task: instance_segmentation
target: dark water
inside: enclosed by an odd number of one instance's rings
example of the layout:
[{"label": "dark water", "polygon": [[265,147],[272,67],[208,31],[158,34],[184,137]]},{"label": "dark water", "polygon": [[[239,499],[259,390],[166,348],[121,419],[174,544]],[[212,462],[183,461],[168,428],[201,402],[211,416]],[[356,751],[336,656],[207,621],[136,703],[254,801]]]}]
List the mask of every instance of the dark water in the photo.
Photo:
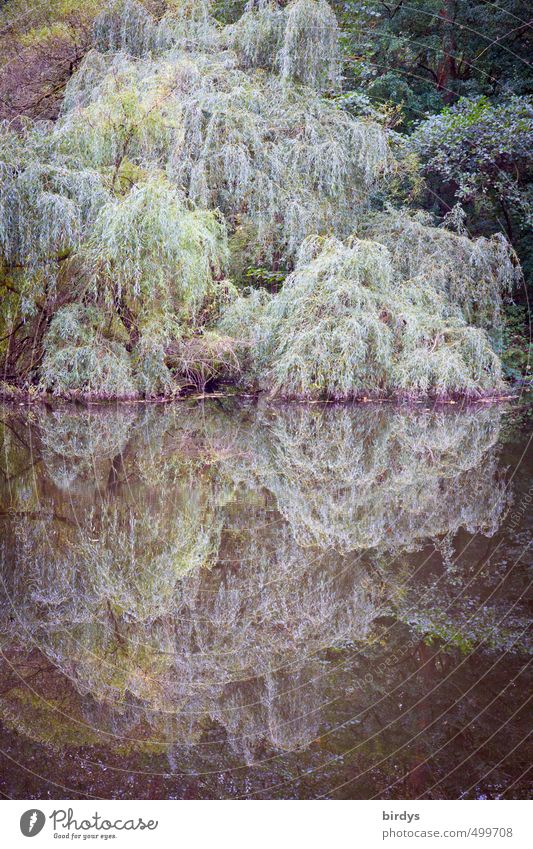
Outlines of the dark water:
[{"label": "dark water", "polygon": [[316,798],[524,798],[529,785],[528,574],[532,498],[527,417],[523,410],[488,405],[472,408],[316,407],[232,404],[215,400],[202,404],[85,409],[4,407],[0,412],[3,446],[0,462],[1,585],[0,792],[14,798]]}]

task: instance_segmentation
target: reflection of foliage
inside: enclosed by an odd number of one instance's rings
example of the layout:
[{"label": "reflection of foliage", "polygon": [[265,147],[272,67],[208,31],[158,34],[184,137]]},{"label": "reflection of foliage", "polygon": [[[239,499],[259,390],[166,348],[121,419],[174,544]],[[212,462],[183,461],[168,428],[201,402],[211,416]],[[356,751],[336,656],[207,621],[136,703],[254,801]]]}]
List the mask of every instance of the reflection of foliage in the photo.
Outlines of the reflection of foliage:
[{"label": "reflection of foliage", "polygon": [[38,432],[40,441],[36,447],[39,449],[48,474],[58,488],[71,488],[77,479],[88,484],[97,476],[97,470],[102,463],[120,455],[125,446],[130,435],[135,416],[134,411],[124,408],[86,412],[81,417],[78,411],[67,408],[53,412],[48,419],[48,426],[40,427]]},{"label": "reflection of foliage", "polygon": [[[405,557],[401,569],[388,566],[385,554],[405,555],[438,535],[450,539],[460,527],[489,536],[496,532],[505,504],[494,451],[501,413],[495,408],[445,413],[421,411],[415,415],[383,408],[329,409],[232,407],[228,409],[154,408],[76,414],[71,408],[32,416],[23,429],[19,412],[5,414],[33,451],[33,465],[15,443],[4,440],[13,477],[5,489],[2,640],[9,651],[22,652],[21,642],[37,645],[56,670],[49,705],[12,693],[26,733],[38,736],[54,723],[54,706],[72,718],[51,735],[69,746],[76,740],[75,722],[82,722],[81,738],[93,743],[96,726],[119,746],[164,750],[172,739],[194,744],[210,722],[225,729],[231,750],[250,759],[265,737],[277,749],[292,750],[317,732],[323,695],[320,683],[320,652],[330,646],[355,645],[365,658],[379,636],[382,613],[398,616],[429,641],[438,637],[467,648],[477,632],[471,604],[483,604],[477,590],[466,590],[465,604],[453,605],[453,592],[467,581],[461,568],[416,579],[416,592],[410,589],[412,567]],[[493,645],[510,646],[523,624],[520,610],[504,628],[496,601],[484,607],[478,635]],[[40,717],[32,729],[31,711]]]},{"label": "reflection of foliage", "polygon": [[[281,743],[282,728],[276,731],[276,714],[285,709],[276,696],[280,685],[289,690],[299,678],[294,668],[305,654],[313,655],[332,641],[365,640],[383,589],[364,586],[362,570],[345,575],[341,563],[326,563],[315,557],[305,557],[286,533],[284,543],[276,528],[277,546],[251,543],[249,533],[226,550],[243,563],[238,569],[195,570],[184,575],[174,571],[167,528],[162,555],[153,557],[153,540],[162,536],[162,526],[155,526],[153,539],[145,527],[143,553],[126,548],[122,533],[117,536],[114,567],[110,568],[99,540],[98,548],[80,545],[80,555],[61,557],[56,547],[53,562],[37,538],[19,525],[17,549],[25,559],[16,563],[16,576],[9,580],[8,591],[16,610],[16,631],[37,642],[44,654],[82,691],[133,722],[141,716],[154,723],[152,734],[188,739],[196,734],[202,715],[223,724],[235,747],[250,746],[263,736],[265,727],[270,727],[277,743],[292,748],[302,731],[297,725],[294,738]],[[195,562],[189,549],[187,563],[190,571]],[[123,568],[120,557],[130,561]],[[194,552],[202,542],[195,540]],[[141,568],[140,556],[147,557]]]},{"label": "reflection of foliage", "polygon": [[275,494],[278,509],[289,523],[300,545],[335,549],[344,553],[372,548],[384,550],[414,550],[427,538],[455,532],[462,526],[473,533],[494,534],[507,503],[502,480],[498,481],[496,459],[493,449],[499,434],[500,413],[496,408],[459,413],[385,411],[381,408],[325,410],[310,412],[304,408],[286,408],[279,412],[264,411],[263,420],[268,426],[268,438],[259,446],[254,465],[262,484]]}]

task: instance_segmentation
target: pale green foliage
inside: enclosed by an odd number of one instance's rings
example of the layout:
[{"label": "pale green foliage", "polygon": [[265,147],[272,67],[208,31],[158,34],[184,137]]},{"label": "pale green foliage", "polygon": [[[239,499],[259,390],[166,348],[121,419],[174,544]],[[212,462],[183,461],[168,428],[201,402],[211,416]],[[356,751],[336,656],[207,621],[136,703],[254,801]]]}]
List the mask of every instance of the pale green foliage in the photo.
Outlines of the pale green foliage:
[{"label": "pale green foliage", "polygon": [[106,338],[104,325],[105,319],[97,310],[76,305],[61,308],[53,318],[44,342],[45,355],[41,371],[42,386],[49,390],[60,395],[81,394],[102,397],[126,397],[136,394],[129,357],[123,345],[114,339]]},{"label": "pale green foliage", "polygon": [[[155,313],[144,329],[132,356],[134,366],[136,382],[141,394],[148,397],[155,397],[165,395],[171,395],[177,390],[172,373],[167,363],[166,348],[171,338],[179,337],[180,327],[166,327],[164,317]],[[154,328],[154,333],[149,332]]]},{"label": "pale green foliage", "polygon": [[[370,192],[392,163],[386,136],[379,124],[355,120],[337,106],[322,99],[315,90],[291,84],[285,77],[248,69],[249,62],[225,47],[232,30],[219,36],[212,30],[214,42],[193,44],[188,35],[176,35],[175,47],[145,53],[141,62],[134,62],[122,53],[89,54],[67,89],[60,143],[68,149],[81,149],[85,156],[116,173],[123,158],[142,168],[166,167],[170,180],[185,188],[192,201],[206,208],[220,208],[231,228],[248,227],[253,234],[249,247],[250,256],[294,255],[304,237],[315,232],[325,232],[333,227],[345,235],[352,229],[354,219],[367,205]],[[305,6],[324,8],[313,0],[301,0],[279,14],[299,16]],[[175,19],[190,28],[196,18],[171,11],[164,17],[167,24]],[[211,26],[206,8],[192,4],[207,27]],[[309,41],[297,39],[300,53]],[[243,39],[235,35],[235,44],[244,45]]]},{"label": "pale green foliage", "polygon": [[135,373],[136,381],[140,391],[147,396],[171,395],[180,391],[193,389],[202,392],[208,387],[218,382],[235,382],[241,374],[240,345],[236,340],[212,331],[206,331],[188,338],[180,338],[179,327],[177,332],[165,339],[160,330],[152,336],[148,328],[143,333],[134,353]]},{"label": "pale green foliage", "polygon": [[[0,479],[7,545],[14,552],[12,562],[1,561],[0,632],[5,645],[35,642],[57,671],[52,677],[55,695],[62,675],[82,694],[81,711],[70,714],[93,726],[98,705],[98,731],[111,730],[110,744],[124,749],[125,739],[169,749],[170,742],[196,742],[208,716],[223,727],[225,747],[247,756],[265,739],[287,749],[300,744],[309,727],[290,720],[309,715],[309,677],[324,681],[322,649],[349,641],[362,653],[380,638],[379,621],[385,614],[416,623],[420,633],[433,632],[445,614],[449,634],[458,637],[482,625],[494,646],[512,644],[527,625],[526,606],[518,605],[509,621],[510,598],[492,597],[479,610],[471,573],[461,557],[446,581],[433,584],[434,570],[419,569],[421,558],[408,559],[404,553],[421,550],[438,534],[441,549],[450,551],[452,537],[459,528],[488,537],[498,530],[510,497],[498,465],[497,444],[502,414],[495,405],[467,411],[429,411],[383,407],[232,406],[183,404],[101,410],[37,409],[29,414],[6,410],[6,467],[19,472],[10,480]],[[292,701],[303,658],[305,662],[305,708]],[[61,467],[74,473],[57,488]],[[25,442],[12,435],[16,420]]]},{"label": "pale green foliage", "polygon": [[[338,27],[326,0],[292,0],[285,7],[273,2],[250,3],[238,23],[223,28],[213,19],[210,0],[174,0],[163,5],[116,0],[106,6],[94,24],[94,45],[67,86],[61,117],[55,125],[25,125],[20,132],[7,127],[0,143],[0,245],[9,294],[0,322],[8,373],[19,371],[55,391],[112,394],[122,375],[126,383],[120,393],[171,394],[184,385],[202,388],[218,380],[250,377],[283,396],[347,398],[368,394],[435,395],[497,391],[500,387],[499,362],[489,345],[499,346],[501,297],[518,278],[516,262],[503,239],[472,239],[430,226],[425,219],[391,211],[371,216],[372,200],[396,168],[383,121],[351,115],[321,93],[334,89],[338,81]],[[235,290],[223,276],[232,268],[241,281],[247,268],[258,265],[282,277],[292,270],[278,295],[249,294],[233,301],[213,334],[223,303]],[[47,331],[43,364],[40,347],[51,314],[77,300],[87,340],[62,344],[55,325]],[[119,339],[85,320],[92,307],[124,330]],[[27,335],[22,341],[23,358],[9,340],[22,326]],[[27,354],[34,329],[36,358]],[[68,313],[60,312],[57,327],[63,326]],[[36,328],[23,326],[29,316]]]},{"label": "pale green foliage", "polygon": [[219,28],[211,13],[212,7],[212,0],[169,0],[167,12],[158,20],[151,15],[143,5],[135,0],[114,0],[95,20],[93,30],[95,47],[100,51],[114,53],[125,53],[137,58],[166,50],[177,44],[183,49],[214,48],[218,44]]},{"label": "pale green foliage", "polygon": [[167,0],[168,11],[161,20],[158,27],[157,42],[159,49],[176,45],[182,50],[191,51],[215,51],[221,46],[221,27],[213,16],[213,0]]},{"label": "pale green foliage", "polygon": [[249,248],[250,254],[271,258],[275,252],[293,258],[303,238],[315,232],[325,232],[332,228],[346,234],[366,204],[377,179],[390,164],[386,136],[378,125],[355,121],[336,107],[323,101],[310,90],[302,91],[291,88],[275,77],[242,72],[230,66],[225,68],[216,65],[207,66],[200,78],[191,82],[188,97],[183,97],[184,119],[184,144],[171,157],[170,172],[179,184],[186,185],[194,201],[207,206],[219,206],[234,227],[249,222],[255,233]]},{"label": "pale green foliage", "polygon": [[493,452],[500,430],[500,413],[496,408],[446,413],[366,407],[356,411],[350,407],[315,409],[293,404],[272,412],[267,408],[260,409],[251,464],[258,483],[275,494],[278,509],[290,526],[295,540],[304,548],[312,547],[344,553],[369,550],[398,552],[417,550],[427,538],[448,534],[453,536],[461,526],[473,533],[495,534],[509,500],[503,483],[496,483],[496,459]]},{"label": "pale green foliage", "polygon": [[[224,226],[215,213],[191,209],[183,194],[161,177],[154,177],[129,192],[126,196],[111,199],[101,207],[93,222],[90,234],[77,255],[77,274],[84,283],[85,299],[90,306],[73,305],[58,310],[45,337],[45,356],[42,367],[42,385],[58,394],[81,392],[103,396],[129,396],[140,392],[151,395],[172,393],[173,377],[167,362],[168,346],[180,338],[184,327],[193,325],[203,304],[216,298],[214,276],[219,276],[227,252]],[[123,345],[129,342],[133,327],[138,338],[133,359]],[[125,317],[128,329],[120,320]],[[110,316],[106,326],[104,314]]]},{"label": "pale green foliage", "polygon": [[281,74],[284,79],[293,79],[312,86],[318,89],[333,88],[338,85],[339,69],[339,49],[338,45],[339,33],[336,18],[330,6],[323,0],[293,0],[286,8],[286,23],[283,43],[278,60]]},{"label": "pale green foliage", "polygon": [[273,0],[261,0],[257,3],[251,1],[241,19],[228,30],[229,42],[237,52],[245,67],[262,68],[277,71],[284,80],[303,83],[319,90],[335,89],[338,85],[340,72],[339,61],[339,32],[335,15],[325,0],[295,0],[282,7]]},{"label": "pale green foliage", "polygon": [[96,18],[93,29],[95,45],[100,51],[126,52],[133,56],[141,56],[153,48],[156,27],[151,16],[143,6],[134,0],[115,0]]},{"label": "pale green foliage", "polygon": [[146,76],[120,54],[105,59],[93,50],[86,58],[78,75],[74,77],[66,93],[64,117],[55,130],[56,142],[62,150],[75,153],[86,162],[108,174],[114,187],[122,165],[130,161],[137,165],[150,162],[152,168],[163,165],[172,145],[180,142],[180,112],[171,96],[177,83],[170,67],[164,65]]},{"label": "pale green foliage", "polygon": [[240,62],[244,68],[261,68],[267,70],[274,70],[278,62],[279,53],[282,45],[286,21],[285,11],[274,0],[264,2],[248,3],[244,13],[241,17],[227,32],[228,43],[232,45],[239,56]]},{"label": "pale green foliage", "polygon": [[370,218],[363,228],[365,234],[389,248],[393,265],[402,278],[413,280],[441,292],[448,300],[451,310],[458,310],[468,322],[497,334],[501,331],[501,296],[510,294],[522,278],[517,258],[509,244],[500,234],[487,238],[470,239],[465,234],[453,232],[448,228],[431,226],[429,215],[422,213],[412,215],[391,210]]},{"label": "pale green foliage", "polygon": [[218,326],[222,333],[226,333],[243,343],[245,347],[241,355],[242,362],[246,364],[249,370],[253,371],[253,364],[265,356],[264,351],[268,343],[270,331],[268,319],[267,305],[271,302],[272,298],[266,290],[251,288],[244,295],[235,297],[223,312]]},{"label": "pale green foliage", "polygon": [[113,53],[125,53],[136,58],[158,53],[175,46],[187,51],[220,51],[227,47],[236,51],[240,64],[245,68],[262,68],[279,73],[282,79],[311,86],[317,90],[334,89],[338,86],[340,70],[339,53],[339,29],[332,8],[323,0],[292,0],[284,7],[272,0],[261,0],[257,3],[252,0],[237,23],[222,29],[212,16],[212,0],[177,0],[168,4],[168,10],[160,20],[155,19],[137,0],[116,0],[96,18],[94,29],[94,43],[98,51]]},{"label": "pale green foliage", "polygon": [[199,306],[213,285],[213,274],[220,275],[222,264],[226,257],[225,233],[223,225],[214,212],[190,210],[184,195],[164,179],[156,177],[132,189],[125,197],[112,200],[101,209],[84,250],[84,259],[98,290],[108,289],[112,297],[123,297],[134,304],[138,300],[142,308],[153,310],[156,302],[177,314]]},{"label": "pale green foliage", "polygon": [[18,271],[23,289],[22,308],[24,312],[33,312],[36,297],[43,292],[43,285],[55,282],[60,262],[80,244],[86,229],[108,196],[96,171],[83,165],[79,159],[55,155],[48,125],[29,126],[26,133],[21,133],[3,123],[0,135],[0,252],[5,265]]},{"label": "pale green foliage", "polygon": [[[266,304],[248,310],[249,324],[248,340],[255,355],[255,369],[261,384],[286,396],[345,398],[384,394],[444,396],[455,393],[472,393],[497,390],[501,385],[500,365],[484,330],[467,325],[458,308],[430,278],[406,277],[395,263],[393,254],[382,244],[353,237],[344,243],[335,238],[306,240],[295,270],[286,280],[281,291]],[[247,306],[237,302],[229,307],[222,324],[227,333],[246,320]]]}]

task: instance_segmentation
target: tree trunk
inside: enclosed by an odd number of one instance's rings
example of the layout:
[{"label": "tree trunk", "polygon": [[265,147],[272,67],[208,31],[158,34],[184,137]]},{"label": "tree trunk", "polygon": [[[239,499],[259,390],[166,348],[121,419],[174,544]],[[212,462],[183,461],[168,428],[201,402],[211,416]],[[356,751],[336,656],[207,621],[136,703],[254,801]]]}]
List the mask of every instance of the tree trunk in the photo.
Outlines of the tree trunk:
[{"label": "tree trunk", "polygon": [[439,16],[443,24],[443,56],[439,64],[437,71],[437,88],[443,91],[443,98],[447,103],[453,100],[454,94],[450,89],[449,82],[457,78],[457,70],[455,57],[457,46],[455,40],[455,30],[456,0],[445,0],[444,4],[439,13]]}]

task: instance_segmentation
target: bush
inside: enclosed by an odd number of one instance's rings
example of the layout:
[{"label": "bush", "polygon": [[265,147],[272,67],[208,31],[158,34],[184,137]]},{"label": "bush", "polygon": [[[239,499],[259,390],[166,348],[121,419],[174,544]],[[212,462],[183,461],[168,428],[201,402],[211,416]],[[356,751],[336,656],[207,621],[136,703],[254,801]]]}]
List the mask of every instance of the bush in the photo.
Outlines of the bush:
[{"label": "bush", "polygon": [[190,209],[183,194],[163,178],[155,177],[134,188],[123,198],[112,200],[101,209],[84,252],[84,259],[98,291],[107,293],[111,299],[122,298],[133,308],[154,308],[154,303],[160,303],[161,309],[185,316],[200,305],[213,286],[213,277],[220,274],[226,254],[225,229],[215,213]]},{"label": "bush", "polygon": [[515,304],[507,304],[504,310],[504,324],[502,338],[502,351],[501,356],[504,373],[507,377],[518,382],[526,382],[530,384],[533,378],[531,371],[532,364],[531,324],[526,308]]},{"label": "bush", "polygon": [[518,213],[518,217],[530,220],[532,214],[531,205],[523,191],[524,182],[532,170],[531,140],[533,132],[533,104],[530,98],[513,96],[493,104],[485,96],[472,99],[462,98],[454,105],[420,123],[409,142],[419,155],[428,174],[435,174],[445,183],[455,186],[455,198],[462,202],[474,201],[483,206],[495,202]]}]

